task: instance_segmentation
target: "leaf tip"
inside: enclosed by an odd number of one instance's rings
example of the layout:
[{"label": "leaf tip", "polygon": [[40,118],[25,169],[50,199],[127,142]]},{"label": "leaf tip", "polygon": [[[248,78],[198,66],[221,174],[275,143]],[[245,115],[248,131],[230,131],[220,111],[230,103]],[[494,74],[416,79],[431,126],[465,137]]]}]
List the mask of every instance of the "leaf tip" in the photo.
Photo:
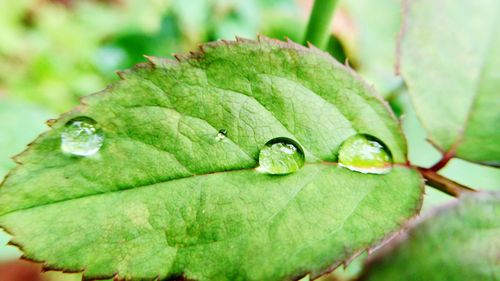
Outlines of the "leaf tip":
[{"label": "leaf tip", "polygon": [[306,44],[307,48],[308,48],[313,51],[318,51],[323,53],[324,52],[309,41],[307,41]]},{"label": "leaf tip", "polygon": [[178,54],[174,53],[170,54],[179,62],[181,62],[182,58],[182,56]]},{"label": "leaf tip", "polygon": [[237,42],[242,43],[252,41],[249,39],[238,36],[235,36],[236,43]]},{"label": "leaf tip", "polygon": [[[274,39],[272,39],[262,34],[258,33],[257,34],[257,41],[260,42],[270,42]],[[279,40],[274,40],[277,41]]]},{"label": "leaf tip", "polygon": [[157,64],[158,66],[158,62],[159,58],[154,56],[144,55],[142,56],[147,59],[147,61],[156,66]]},{"label": "leaf tip", "polygon": [[190,58],[193,59],[201,59],[205,53],[200,51],[190,51],[189,54],[190,54]]},{"label": "leaf tip", "polygon": [[124,71],[117,71],[114,73],[116,73],[118,77],[122,80],[125,80],[125,75]]},{"label": "leaf tip", "polygon": [[220,39],[219,41],[223,43],[225,45],[230,45],[231,43],[231,41],[224,39]]}]

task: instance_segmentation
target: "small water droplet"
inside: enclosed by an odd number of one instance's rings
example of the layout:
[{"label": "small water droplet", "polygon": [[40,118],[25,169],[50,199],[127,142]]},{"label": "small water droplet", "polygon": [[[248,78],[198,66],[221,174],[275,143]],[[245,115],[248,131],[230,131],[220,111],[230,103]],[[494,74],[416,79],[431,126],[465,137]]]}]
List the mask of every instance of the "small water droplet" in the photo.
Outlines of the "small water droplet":
[{"label": "small water droplet", "polygon": [[372,136],[364,134],[359,134],[351,137],[344,141],[339,150],[339,165],[347,168],[351,170],[363,173],[378,174],[384,174],[389,172],[392,168],[392,157],[390,152],[383,143],[383,142]]},{"label": "small water droplet", "polygon": [[103,144],[104,137],[101,131],[97,126],[97,122],[91,118],[85,117],[77,117],[67,122],[61,134],[61,148],[63,152],[80,156],[89,156],[97,153]]},{"label": "small water droplet", "polygon": [[298,143],[288,138],[281,137],[269,140],[261,150],[259,156],[259,165],[258,170],[264,172],[271,174],[289,174],[297,171],[304,165],[305,159],[304,152]]},{"label": "small water droplet", "polygon": [[217,142],[218,141],[221,141],[225,139],[227,135],[227,130],[223,129],[220,129],[218,133],[215,138]]}]

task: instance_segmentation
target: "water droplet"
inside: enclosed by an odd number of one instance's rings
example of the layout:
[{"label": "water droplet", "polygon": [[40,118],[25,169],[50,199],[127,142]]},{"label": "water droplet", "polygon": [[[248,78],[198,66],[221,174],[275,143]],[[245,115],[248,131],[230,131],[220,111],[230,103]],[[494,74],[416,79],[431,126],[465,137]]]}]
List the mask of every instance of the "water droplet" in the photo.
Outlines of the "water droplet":
[{"label": "water droplet", "polygon": [[363,173],[380,174],[388,173],[392,167],[392,157],[390,152],[383,143],[383,142],[372,136],[364,134],[358,134],[347,139],[341,146],[339,152],[339,165],[347,168],[351,170]]},{"label": "water droplet", "polygon": [[67,122],[61,134],[61,148],[63,152],[80,156],[89,156],[94,154],[99,151],[99,150],[103,144],[104,137],[101,131],[97,126],[97,122],[91,118],[85,117],[78,117]]},{"label": "water droplet", "polygon": [[264,172],[271,174],[287,174],[295,172],[301,168],[304,164],[305,160],[304,152],[298,143],[288,138],[281,137],[269,140],[261,150],[259,156],[259,166],[258,170]]},{"label": "water droplet", "polygon": [[227,135],[227,130],[223,129],[220,129],[218,133],[215,138],[217,142],[218,141],[221,141],[225,139]]}]

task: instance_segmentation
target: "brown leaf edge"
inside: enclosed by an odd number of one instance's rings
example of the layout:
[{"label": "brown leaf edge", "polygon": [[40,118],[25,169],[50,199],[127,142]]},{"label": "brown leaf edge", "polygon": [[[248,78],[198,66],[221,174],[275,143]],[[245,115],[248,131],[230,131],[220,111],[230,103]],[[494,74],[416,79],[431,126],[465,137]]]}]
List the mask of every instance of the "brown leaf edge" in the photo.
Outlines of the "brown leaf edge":
[{"label": "brown leaf edge", "polygon": [[[193,51],[186,54],[171,54],[175,59],[164,58],[144,55],[147,61],[134,65],[132,68],[116,72],[121,80],[126,80],[128,75],[131,75],[139,69],[147,69],[151,70],[173,66],[186,61],[202,59],[205,53],[205,48],[216,48],[234,45],[253,44],[259,44],[263,43],[275,45],[285,49],[293,49],[300,52],[311,52],[327,60],[333,64],[344,69],[352,75],[384,106],[391,117],[397,124],[401,124],[399,119],[396,117],[387,101],[375,91],[374,87],[368,84],[347,64],[341,64],[327,53],[321,50],[309,43],[307,47],[301,45],[287,38],[283,41],[271,38],[258,34],[256,40],[248,39],[236,36],[234,40],[220,40],[201,44],[198,51]],[[375,240],[366,248],[359,250],[345,249],[345,254],[348,258],[334,262],[332,265],[324,270],[317,272],[306,271],[294,276],[285,277],[284,281],[293,281],[302,279],[305,275],[311,275],[311,281],[331,272],[342,265],[346,267],[356,258],[364,252],[370,253],[393,238],[406,227],[407,222],[413,220],[420,212],[423,200],[424,190],[424,181],[421,177],[421,183],[419,187],[421,191],[419,200],[415,208],[415,215],[409,218],[404,218],[398,223],[400,228],[389,232],[385,237]],[[64,273],[82,273],[82,281],[101,280],[105,280],[112,279],[116,281],[126,281],[118,277],[118,272],[108,276],[85,276],[85,269],[77,270],[70,270],[52,265],[48,264],[44,261],[35,259],[22,255],[20,259],[27,261],[38,263],[42,266],[42,271],[56,271]],[[50,127],[61,125],[61,120],[67,119],[80,111],[87,106],[86,99],[90,97],[94,97],[107,94],[109,89],[114,85],[112,84],[100,91],[80,99],[80,104],[73,109],[62,114],[56,119],[49,119],[46,123]],[[26,150],[10,158],[18,165],[7,173],[0,185],[0,189],[7,179],[23,165],[22,157],[30,153],[30,147],[35,144],[44,136],[50,132],[48,131],[38,136],[35,140],[28,144]],[[159,277],[151,279],[131,279],[141,281],[197,281],[186,278],[183,274],[178,276],[173,276],[163,279]],[[23,251],[23,246],[10,240],[7,244],[13,246]],[[408,161],[399,165],[418,171]],[[406,145],[407,141],[400,125],[397,127]],[[9,230],[0,226],[9,236],[14,236]]]},{"label": "brown leaf edge", "polygon": [[485,192],[470,193],[462,195],[458,200],[455,200],[436,207],[423,216],[420,216],[413,220],[408,221],[404,227],[405,231],[403,231],[378,250],[376,254],[370,257],[364,262],[362,271],[355,281],[368,281],[373,269],[377,267],[380,262],[405,245],[406,242],[414,237],[416,231],[437,217],[444,213],[460,208],[464,200],[468,200],[475,199],[476,201],[495,200],[500,203],[500,192],[496,192],[484,191]]}]

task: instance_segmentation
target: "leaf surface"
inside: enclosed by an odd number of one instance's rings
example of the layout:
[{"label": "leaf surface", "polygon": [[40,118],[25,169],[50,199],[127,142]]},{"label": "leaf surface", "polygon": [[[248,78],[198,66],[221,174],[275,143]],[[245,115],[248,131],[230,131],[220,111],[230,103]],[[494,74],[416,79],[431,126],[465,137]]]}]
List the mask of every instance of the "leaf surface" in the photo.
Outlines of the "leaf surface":
[{"label": "leaf surface", "polygon": [[497,126],[500,122],[500,75],[500,2],[495,0],[464,1],[446,0],[441,1],[427,0],[407,1],[404,28],[405,33],[401,43],[402,54],[401,59],[401,71],[406,82],[417,113],[432,142],[443,151],[467,160],[495,166],[500,165],[500,131]]},{"label": "leaf surface", "polygon": [[497,260],[500,252],[500,199],[500,193],[492,194],[487,194],[472,195],[467,196],[451,206],[427,218],[420,223],[413,226],[407,237],[396,243],[381,249],[381,255],[375,257],[369,264],[361,279],[370,281],[383,280],[387,281],[398,280],[427,281],[454,280],[500,280],[500,265]]},{"label": "leaf surface", "polygon": [[[150,57],[151,62],[121,73],[122,80],[100,93],[85,98],[83,105],[64,115],[24,153],[15,159],[20,163],[9,175],[0,189],[0,225],[14,235],[14,243],[20,245],[28,258],[45,262],[47,267],[74,271],[83,270],[85,278],[116,276],[136,280],[149,280],[157,277],[169,279],[180,277],[197,280],[290,280],[309,272],[315,276],[381,240],[419,210],[422,192],[420,175],[406,164],[406,145],[397,122],[376,96],[351,72],[322,52],[287,43],[263,38],[258,41],[221,42],[204,45],[201,52],[177,57],[178,61]],[[371,134],[385,143],[390,150],[395,162],[394,170],[384,175],[361,174],[339,167],[335,164],[340,143],[356,133]],[[284,176],[273,176],[256,172],[259,152],[266,142],[277,137],[288,137],[298,142],[305,151],[306,165],[296,173]],[[104,145],[98,153],[90,157],[76,157],[62,154],[60,135],[67,121],[84,115],[96,120],[104,133]],[[221,140],[216,137],[220,129],[227,130],[227,137]]]}]

